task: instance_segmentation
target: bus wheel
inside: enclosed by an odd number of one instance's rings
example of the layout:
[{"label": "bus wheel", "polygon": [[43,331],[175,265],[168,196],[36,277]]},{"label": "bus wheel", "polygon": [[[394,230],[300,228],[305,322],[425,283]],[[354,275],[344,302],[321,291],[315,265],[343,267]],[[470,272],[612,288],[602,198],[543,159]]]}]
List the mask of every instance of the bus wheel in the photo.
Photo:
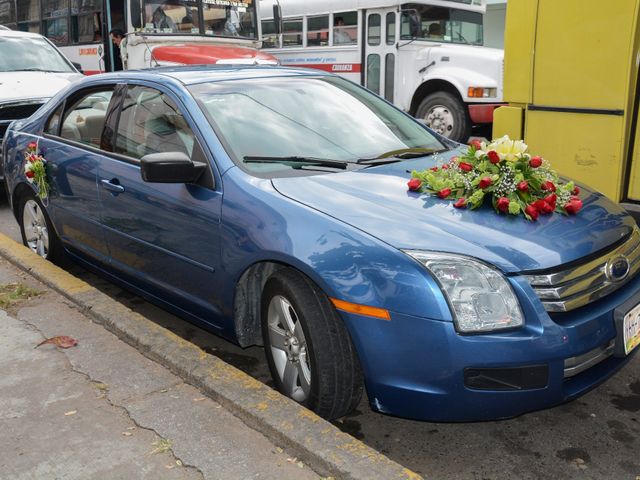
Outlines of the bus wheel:
[{"label": "bus wheel", "polygon": [[424,120],[427,126],[436,132],[455,141],[466,143],[471,133],[471,123],[464,105],[457,97],[447,92],[436,92],[425,97],[420,104],[416,112],[416,117]]}]

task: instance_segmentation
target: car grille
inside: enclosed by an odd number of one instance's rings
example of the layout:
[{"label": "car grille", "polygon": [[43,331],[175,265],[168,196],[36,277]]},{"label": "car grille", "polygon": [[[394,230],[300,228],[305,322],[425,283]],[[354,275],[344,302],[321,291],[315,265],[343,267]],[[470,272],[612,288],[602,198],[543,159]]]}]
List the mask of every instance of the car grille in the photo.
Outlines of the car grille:
[{"label": "car grille", "polygon": [[[640,229],[635,226],[632,234],[622,245],[595,259],[570,268],[560,269],[548,274],[534,274],[524,275],[537,294],[548,312],[567,312],[588,304],[613,292],[632,279],[640,270]],[[624,270],[625,261],[629,264],[625,275]]]},{"label": "car grille", "polygon": [[9,125],[12,121],[29,117],[39,109],[43,104],[43,100],[30,100],[32,101],[12,102],[13,103],[0,104],[0,143],[1,145],[5,133]]}]

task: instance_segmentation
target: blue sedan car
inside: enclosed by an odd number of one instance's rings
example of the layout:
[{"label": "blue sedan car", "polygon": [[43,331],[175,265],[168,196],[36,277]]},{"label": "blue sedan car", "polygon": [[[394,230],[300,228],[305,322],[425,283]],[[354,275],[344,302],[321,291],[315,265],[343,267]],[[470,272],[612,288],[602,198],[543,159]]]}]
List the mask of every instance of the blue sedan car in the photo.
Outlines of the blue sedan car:
[{"label": "blue sedan car", "polygon": [[[410,170],[428,168],[457,154],[456,147],[372,93],[341,78],[316,71],[265,67],[200,67],[119,73],[88,78],[65,89],[29,119],[14,123],[6,134],[4,160],[9,201],[21,228],[25,245],[54,262],[65,254],[154,302],[243,346],[264,345],[276,388],[326,418],[338,418],[356,407],[365,389],[371,406],[377,411],[410,418],[444,421],[484,420],[509,417],[569,401],[599,384],[628,362],[635,352],[624,348],[624,332],[640,322],[640,232],[631,217],[602,195],[583,189],[584,208],[578,216],[542,216],[538,222],[498,215],[488,208],[472,212],[454,209],[450,203],[406,191]],[[25,174],[25,153],[34,148],[46,158],[50,193],[43,201]]]}]

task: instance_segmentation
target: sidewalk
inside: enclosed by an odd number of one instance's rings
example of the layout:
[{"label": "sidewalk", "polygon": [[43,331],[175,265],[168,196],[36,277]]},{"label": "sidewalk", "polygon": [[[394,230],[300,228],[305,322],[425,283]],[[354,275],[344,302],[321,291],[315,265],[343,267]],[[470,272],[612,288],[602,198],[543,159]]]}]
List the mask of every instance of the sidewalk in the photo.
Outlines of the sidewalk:
[{"label": "sidewalk", "polygon": [[[197,390],[81,314],[70,302],[0,258],[0,369],[3,373],[0,380],[0,479],[11,479],[214,479],[315,479],[320,478],[301,461],[293,457]],[[56,335],[68,335],[78,340],[78,345],[66,350],[50,345],[35,346],[43,340]],[[11,300],[2,291],[3,285],[21,283],[37,291],[37,296],[19,295]]]}]

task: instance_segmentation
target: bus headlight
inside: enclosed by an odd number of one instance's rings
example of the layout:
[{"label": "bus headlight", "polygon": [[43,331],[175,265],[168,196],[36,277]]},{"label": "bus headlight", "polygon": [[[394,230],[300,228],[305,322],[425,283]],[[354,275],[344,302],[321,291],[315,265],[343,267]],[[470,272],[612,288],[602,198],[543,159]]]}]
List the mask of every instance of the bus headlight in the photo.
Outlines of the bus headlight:
[{"label": "bus headlight", "polygon": [[468,97],[473,98],[497,98],[497,88],[477,87],[472,86],[468,88]]}]

